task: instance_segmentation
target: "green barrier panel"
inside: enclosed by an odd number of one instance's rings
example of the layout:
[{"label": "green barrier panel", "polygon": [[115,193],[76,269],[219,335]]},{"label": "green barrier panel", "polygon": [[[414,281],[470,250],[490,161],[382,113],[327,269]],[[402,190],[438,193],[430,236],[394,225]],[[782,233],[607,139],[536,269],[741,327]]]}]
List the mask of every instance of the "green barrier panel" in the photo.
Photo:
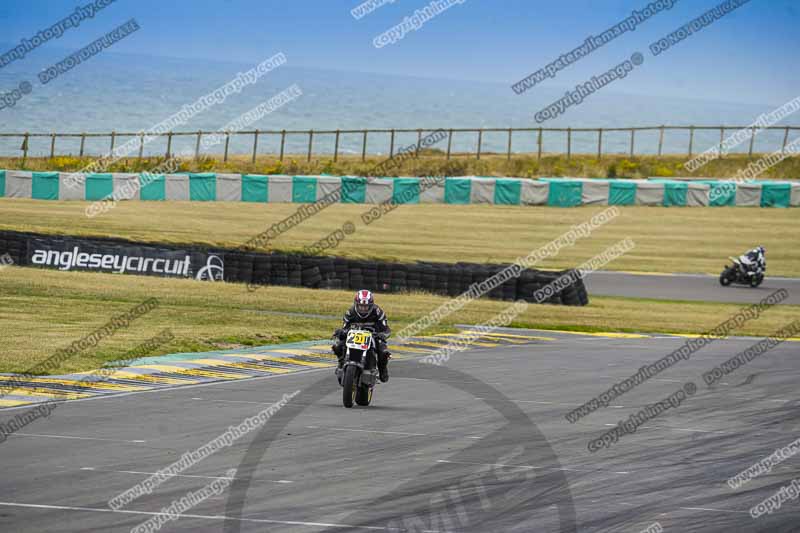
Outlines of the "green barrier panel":
[{"label": "green barrier panel", "polygon": [[393,180],[393,188],[392,203],[397,204],[404,204],[408,203],[415,204],[419,203],[420,190],[419,185],[419,179],[415,178],[397,178]]},{"label": "green barrier panel", "polygon": [[292,201],[295,203],[312,203],[316,201],[317,181],[317,177],[303,176],[294,176],[292,180]]},{"label": "green barrier panel", "polygon": [[140,200],[145,201],[164,201],[166,197],[165,192],[165,175],[142,173],[139,175],[140,195]]},{"label": "green barrier panel", "polygon": [[762,187],[761,200],[761,207],[790,207],[791,189],[791,183],[772,183],[762,182],[761,187]]},{"label": "green barrier panel", "polygon": [[466,178],[446,178],[445,183],[445,196],[444,201],[448,204],[470,204],[471,188],[471,180]]},{"label": "green barrier panel", "polygon": [[366,178],[360,177],[348,177],[346,176],[341,178],[341,203],[365,203],[366,193]]},{"label": "green barrier panel", "polygon": [[59,178],[57,172],[32,172],[32,192],[31,196],[33,199],[52,200],[58,200],[59,196]]},{"label": "green barrier panel", "polygon": [[628,181],[612,180],[609,183],[609,190],[608,205],[635,205],[636,187],[636,183],[626,182]]},{"label": "green barrier panel", "polygon": [[578,181],[549,181],[548,204],[550,206],[569,207],[581,205],[582,199],[582,182]]},{"label": "green barrier panel", "polygon": [[494,204],[499,205],[520,205],[521,199],[521,181],[514,179],[496,179],[495,183]]},{"label": "green barrier panel", "polygon": [[730,182],[710,181],[706,183],[710,184],[709,197],[709,206],[735,206],[736,188],[735,182]]},{"label": "green barrier panel", "polygon": [[201,174],[189,173],[190,197],[190,201],[216,201],[216,175],[213,173],[199,173]]},{"label": "green barrier panel", "polygon": [[684,182],[675,182],[663,181],[664,189],[664,193],[663,206],[680,206],[685,207],[687,202],[687,198],[688,184]]},{"label": "green barrier panel", "polygon": [[5,195],[5,185],[6,171],[4,170],[0,170],[0,197],[4,197]]},{"label": "green barrier panel", "polygon": [[86,200],[91,201],[101,200],[108,197],[111,197],[113,193],[113,178],[111,173],[94,173],[92,174],[87,174],[85,178],[85,191],[84,196]]},{"label": "green barrier panel", "polygon": [[264,175],[242,175],[242,185],[241,200],[245,202],[268,202],[268,177]]}]

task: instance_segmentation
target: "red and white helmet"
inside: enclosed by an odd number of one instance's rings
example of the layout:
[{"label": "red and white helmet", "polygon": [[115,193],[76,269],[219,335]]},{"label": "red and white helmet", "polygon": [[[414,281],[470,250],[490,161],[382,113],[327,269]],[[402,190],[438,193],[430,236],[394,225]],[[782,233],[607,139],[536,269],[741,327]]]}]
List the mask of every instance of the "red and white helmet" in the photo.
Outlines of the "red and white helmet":
[{"label": "red and white helmet", "polygon": [[362,317],[366,316],[374,309],[374,298],[371,291],[362,289],[357,292],[354,299],[354,308],[357,314]]}]

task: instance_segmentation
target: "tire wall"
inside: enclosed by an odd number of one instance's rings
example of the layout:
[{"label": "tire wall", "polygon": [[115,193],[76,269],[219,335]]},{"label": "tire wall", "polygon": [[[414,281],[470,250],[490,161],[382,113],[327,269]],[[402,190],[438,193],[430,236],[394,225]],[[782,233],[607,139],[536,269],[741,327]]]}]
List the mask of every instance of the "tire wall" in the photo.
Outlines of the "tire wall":
[{"label": "tire wall", "polygon": [[[217,278],[229,282],[263,285],[291,286],[318,289],[358,290],[364,288],[379,293],[398,293],[419,291],[453,297],[469,291],[471,285],[481,283],[505,268],[508,264],[444,263],[425,262],[398,263],[337,257],[274,253],[259,253],[185,245],[134,242],[120,239],[66,237],[0,230],[0,264],[8,261],[7,256],[15,265],[28,266],[28,247],[34,242],[60,241],[66,239],[87,249],[108,250],[141,250],[145,248],[169,254],[179,251],[199,257],[201,264],[210,254],[224,259],[224,273]],[[580,306],[588,304],[588,295],[582,278],[573,270],[557,272],[526,269],[519,277],[510,279],[501,285],[490,290],[484,297],[491,299],[511,301],[524,300],[529,302]]]}]

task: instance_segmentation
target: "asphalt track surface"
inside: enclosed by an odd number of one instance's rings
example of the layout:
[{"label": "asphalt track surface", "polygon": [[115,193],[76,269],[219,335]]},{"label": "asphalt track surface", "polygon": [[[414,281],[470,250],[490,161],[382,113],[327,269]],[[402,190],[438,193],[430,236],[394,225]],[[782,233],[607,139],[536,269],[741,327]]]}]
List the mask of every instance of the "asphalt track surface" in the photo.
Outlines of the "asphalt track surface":
[{"label": "asphalt track surface", "polygon": [[[513,531],[641,531],[657,521],[666,532],[800,531],[800,500],[788,500],[775,512],[753,520],[748,510],[800,476],[797,457],[789,459],[734,491],[725,480],[800,436],[800,405],[796,396],[800,375],[800,343],[787,341],[726,377],[711,390],[700,375],[754,343],[754,338],[718,340],[574,424],[563,418],[567,412],[683,344],[684,337],[610,338],[577,334],[547,333],[551,338],[497,348],[477,348],[457,354],[440,367],[411,359],[393,362],[391,383],[378,387],[372,407],[344,409],[340,390],[329,368],[275,376],[149,391],[66,402],[48,418],[35,421],[0,445],[4,476],[0,478],[0,531],[19,532],[127,532],[190,491],[198,490],[231,468],[238,468],[235,481],[225,493],[202,502],[178,520],[166,523],[161,531]],[[274,402],[298,390],[302,391],[264,425],[115,512],[109,509],[108,500]],[[606,449],[590,454],[586,444],[638,409],[668,396],[689,380],[697,384],[697,393]],[[13,407],[2,411],[1,422],[25,410]]]},{"label": "asphalt track surface", "polygon": [[756,288],[740,285],[721,286],[718,281],[718,276],[699,274],[652,274],[599,271],[591,273],[584,279],[589,295],[630,297],[656,299],[701,301],[731,303],[756,303],[776,290],[783,288],[787,289],[789,296],[782,304],[800,305],[800,278],[766,277],[762,285]]}]

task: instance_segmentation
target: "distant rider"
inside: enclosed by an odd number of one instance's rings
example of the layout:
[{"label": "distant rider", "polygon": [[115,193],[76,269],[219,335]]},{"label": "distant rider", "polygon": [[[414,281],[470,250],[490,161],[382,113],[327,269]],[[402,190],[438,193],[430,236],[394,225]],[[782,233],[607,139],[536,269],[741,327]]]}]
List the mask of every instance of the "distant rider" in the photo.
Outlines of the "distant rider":
[{"label": "distant rider", "polygon": [[388,325],[388,319],[384,311],[374,303],[374,297],[370,290],[358,290],[354,299],[354,305],[344,314],[342,327],[334,332],[333,336],[336,340],[332,348],[338,359],[338,366],[337,370],[342,368],[344,363],[346,334],[348,330],[352,328],[368,327],[373,330],[378,362],[379,375],[381,382],[387,382],[389,378],[388,371],[388,359],[391,354],[387,349],[386,340],[390,334],[390,329]]},{"label": "distant rider", "polygon": [[751,277],[757,275],[763,275],[766,270],[765,250],[763,246],[759,246],[750,250],[738,258],[746,276]]}]

